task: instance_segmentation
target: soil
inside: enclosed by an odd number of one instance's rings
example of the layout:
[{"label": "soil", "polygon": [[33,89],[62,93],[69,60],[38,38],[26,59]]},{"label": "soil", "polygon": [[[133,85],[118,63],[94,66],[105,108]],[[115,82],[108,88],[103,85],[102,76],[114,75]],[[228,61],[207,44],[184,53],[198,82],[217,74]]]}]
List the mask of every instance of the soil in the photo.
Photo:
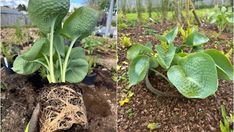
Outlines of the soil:
[{"label": "soil", "polygon": [[[6,86],[6,90],[1,92],[1,124],[2,124],[1,129],[4,132],[23,132],[27,124],[31,117],[31,115],[36,105],[36,99],[40,90],[31,82],[29,77],[16,74],[8,75],[4,74],[5,70],[3,68],[1,76],[2,80]],[[81,87],[83,92],[83,96],[86,108],[89,125],[87,132],[94,132],[98,130],[103,132],[110,131],[115,131],[116,127],[115,128],[116,118],[116,99],[115,84],[111,78],[111,74],[110,71],[103,69],[105,70],[99,69],[97,75],[97,80],[93,86],[89,86],[82,84],[74,84],[78,86],[76,87]],[[108,80],[104,83],[103,80]]]},{"label": "soil", "polygon": [[[220,131],[219,127],[219,123],[222,118],[220,108],[222,104],[225,106],[228,113],[233,111],[233,82],[220,80],[218,90],[214,95],[202,100],[200,99],[173,98],[167,97],[157,97],[146,88],[144,81],[137,85],[130,88],[130,89],[134,94],[128,103],[122,106],[118,105],[117,112],[118,110],[117,130],[120,132],[146,132],[150,130],[147,127],[148,123],[158,123],[158,128],[153,131],[162,132],[180,132],[184,131],[203,132],[213,131],[215,132]],[[118,39],[124,35],[130,37],[133,43],[137,42],[143,44],[150,42],[154,45],[161,43],[152,35],[144,35],[145,26],[156,30],[159,35],[175,26],[175,25],[171,23],[159,23],[155,24],[146,24],[142,25],[140,24],[135,27],[129,27],[128,29],[120,31]],[[199,28],[199,30],[207,35],[211,39],[205,46],[205,48],[215,48],[227,53],[233,45],[232,42],[233,41],[231,33],[223,33],[220,37],[214,36],[215,32],[217,35],[217,29],[205,24],[204,26]],[[126,58],[127,48],[125,48],[120,44],[118,44],[118,65],[122,67],[118,72],[119,80],[117,90],[117,96],[118,102],[127,97],[126,89],[128,85],[127,78],[127,74],[128,61]],[[166,80],[159,77],[157,78],[149,77],[151,82],[152,82],[153,86],[163,91],[167,91],[174,88],[169,86]],[[177,37],[174,42],[175,45],[179,45],[182,41]],[[131,115],[128,112],[130,108],[132,110]]]}]

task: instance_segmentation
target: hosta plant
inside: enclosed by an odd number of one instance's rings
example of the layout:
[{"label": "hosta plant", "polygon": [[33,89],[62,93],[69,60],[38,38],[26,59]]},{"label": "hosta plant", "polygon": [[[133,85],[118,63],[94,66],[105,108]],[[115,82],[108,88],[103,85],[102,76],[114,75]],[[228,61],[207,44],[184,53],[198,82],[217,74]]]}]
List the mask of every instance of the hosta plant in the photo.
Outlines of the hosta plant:
[{"label": "hosta plant", "polygon": [[[43,35],[41,38],[37,39],[31,48],[26,52],[18,56],[14,62],[13,69],[16,73],[23,74],[31,74],[38,70],[46,71],[47,80],[51,83],[57,83],[55,84],[47,85],[39,91],[38,102],[41,105],[39,118],[29,122],[29,132],[31,128],[36,128],[34,121],[39,119],[40,131],[42,132],[57,131],[61,131],[69,129],[74,126],[74,127],[78,126],[83,129],[87,128],[88,120],[87,122],[86,109],[84,103],[82,94],[79,87],[73,89],[69,83],[77,83],[83,80],[88,71],[88,63],[86,59],[84,51],[82,48],[78,47],[73,48],[76,41],[80,41],[91,34],[95,27],[98,17],[97,11],[87,7],[81,7],[72,12],[69,16],[65,17],[68,13],[70,5],[70,0],[29,0],[28,5],[28,10],[29,16],[33,24],[38,27]],[[72,41],[69,46],[64,44],[65,39]],[[64,84],[57,84],[62,82]],[[69,82],[65,84],[64,82]]]},{"label": "hosta plant", "polygon": [[[37,26],[44,36],[36,40],[31,48],[26,52],[17,57],[13,65],[13,70],[18,73],[27,75],[33,73],[41,68],[46,71],[47,77],[50,83],[65,82],[76,83],[82,81],[86,75],[88,71],[88,64],[85,57],[85,54],[82,48],[78,47],[72,48],[76,41],[80,41],[84,38],[90,35],[95,27],[98,17],[97,11],[87,7],[81,7],[77,9],[70,15],[65,20],[65,17],[68,13],[70,5],[70,0],[39,0],[41,1],[33,0],[29,0],[28,8],[29,16],[33,24]],[[64,46],[64,39],[67,39],[71,41],[69,46]]]},{"label": "hosta plant", "polygon": [[[188,98],[205,98],[209,96],[214,94],[217,90],[218,86],[218,79],[232,80],[233,76],[233,67],[229,59],[223,54],[219,51],[215,49],[202,49],[202,45],[206,43],[209,39],[202,34],[196,31],[189,33],[185,39],[183,46],[176,47],[173,43],[178,31],[178,27],[175,28],[169,32],[162,35],[155,35],[160,41],[161,43],[154,48],[149,44],[145,45],[137,44],[133,45],[127,52],[127,58],[130,62],[128,70],[129,80],[130,86],[135,85],[142,81],[146,77],[149,72],[156,72],[156,75],[160,75],[164,78],[176,88],[182,95]],[[163,68],[167,73],[167,75],[160,73],[158,69],[159,67]],[[200,46],[199,50],[196,49]],[[180,50],[176,49],[180,48]]]},{"label": "hosta plant", "polygon": [[220,8],[216,7],[214,12],[210,13],[208,17],[209,20],[211,24],[216,24],[220,33],[221,32],[226,28],[228,24],[232,24],[234,23],[233,12],[229,11],[228,10],[227,8],[223,6],[223,7]]}]

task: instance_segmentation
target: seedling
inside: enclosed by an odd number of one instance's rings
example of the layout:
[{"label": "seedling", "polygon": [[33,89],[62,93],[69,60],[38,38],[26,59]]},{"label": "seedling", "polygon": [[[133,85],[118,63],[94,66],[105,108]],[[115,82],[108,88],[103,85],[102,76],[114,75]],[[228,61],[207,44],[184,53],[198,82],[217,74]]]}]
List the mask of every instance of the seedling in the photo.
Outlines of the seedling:
[{"label": "seedling", "polygon": [[[151,44],[144,45],[138,44],[133,45],[128,51],[127,56],[128,60],[130,60],[130,64],[128,70],[129,82],[130,86],[135,85],[139,83],[146,77],[149,72],[154,72],[158,75],[161,76],[170,83],[174,85],[177,90],[184,96],[188,98],[199,98],[203,99],[209,96],[214,94],[217,90],[218,86],[218,79],[233,80],[233,67],[229,59],[223,54],[219,51],[215,49],[203,49],[202,45],[210,40],[207,37],[196,31],[192,32],[186,37],[184,46],[179,46],[180,50],[175,50],[178,48],[174,46],[173,42],[178,32],[178,27],[175,27],[174,29],[167,33],[163,35],[155,35],[161,42],[161,44],[156,46],[154,51]],[[166,76],[158,71],[159,66],[167,72],[167,76]],[[190,49],[188,53],[185,49],[186,48]]]},{"label": "seedling", "polygon": [[134,116],[134,112],[132,108],[129,108],[126,112],[126,113],[128,116],[128,118],[132,118]]},{"label": "seedling", "polygon": [[123,36],[125,37],[120,38],[120,43],[125,47],[129,47],[133,44],[132,43],[129,37]]},{"label": "seedling", "polygon": [[[79,47],[73,48],[73,46],[78,39],[80,41],[84,38],[90,35],[94,28],[97,22],[98,16],[97,11],[87,7],[81,7],[75,10],[68,18],[64,20],[65,17],[68,13],[70,2],[69,0],[58,1],[48,0],[36,1],[38,0],[30,0],[28,6],[29,16],[31,20],[40,30],[44,36],[35,41],[32,47],[26,52],[16,58],[13,65],[13,70],[20,74],[31,74],[38,70],[42,68],[46,71],[47,77],[50,83],[65,82],[76,83],[82,81],[87,74],[88,70],[88,62],[86,61],[85,54],[83,49]],[[64,46],[64,39],[68,39],[71,40],[71,44],[68,46]],[[62,24],[63,19],[64,23]]]}]

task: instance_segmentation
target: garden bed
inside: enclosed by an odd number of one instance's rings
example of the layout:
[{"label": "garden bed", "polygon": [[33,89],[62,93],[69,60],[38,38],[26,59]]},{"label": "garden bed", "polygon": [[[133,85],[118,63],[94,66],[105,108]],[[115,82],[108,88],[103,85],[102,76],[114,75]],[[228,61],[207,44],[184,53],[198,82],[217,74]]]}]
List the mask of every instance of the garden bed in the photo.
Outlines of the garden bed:
[{"label": "garden bed", "polygon": [[[127,87],[127,66],[128,66],[126,57],[127,49],[122,47],[121,44],[118,44],[118,59],[119,57],[118,65],[120,66],[120,70],[118,72],[118,76],[120,76],[120,81],[118,82],[117,93],[118,102],[124,99],[127,95],[126,91],[130,91],[135,94],[130,98],[130,101],[122,106],[118,106],[118,131],[124,131],[128,132],[134,131],[138,132],[147,131],[147,125],[150,123],[156,123],[158,128],[154,131],[166,132],[171,131],[220,131],[219,124],[222,118],[221,114],[220,107],[223,104],[226,108],[228,112],[233,111],[233,85],[232,81],[219,81],[219,86],[217,91],[214,96],[211,96],[205,99],[196,99],[176,98],[160,97],[156,96],[149,91],[148,91],[144,82],[134,86],[129,89]],[[224,33],[219,37],[213,37],[214,33],[218,30],[211,26],[204,25],[203,27],[199,28],[199,32],[200,31],[208,36],[210,40],[205,47],[214,48],[222,51],[226,54],[232,46],[232,33]],[[119,32],[119,38],[125,35],[129,37],[134,42],[138,42],[143,44],[150,42],[154,45],[161,43],[152,35],[144,35],[145,24],[139,25],[120,31]],[[171,29],[174,25],[171,23],[166,22],[166,23],[151,24],[147,24],[149,28],[155,29],[157,32],[157,34],[162,34],[166,30]],[[153,82],[153,86],[161,90],[170,90],[168,83],[163,79],[159,77],[155,78],[150,77],[151,82]],[[176,38],[174,42],[176,46],[181,43],[180,39]]]}]

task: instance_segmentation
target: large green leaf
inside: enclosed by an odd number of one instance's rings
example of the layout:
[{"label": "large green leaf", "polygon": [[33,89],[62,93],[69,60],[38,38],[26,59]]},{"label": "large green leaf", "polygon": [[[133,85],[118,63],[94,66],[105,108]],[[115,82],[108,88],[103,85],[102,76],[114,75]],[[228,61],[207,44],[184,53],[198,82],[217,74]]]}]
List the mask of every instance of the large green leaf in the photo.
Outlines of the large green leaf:
[{"label": "large green leaf", "polygon": [[159,35],[157,34],[154,36],[162,42],[168,42],[166,43],[171,44],[174,40],[178,32],[178,27],[177,26],[175,27],[170,31],[166,34],[164,35]]},{"label": "large green leaf", "polygon": [[38,59],[42,57],[42,53],[46,53],[47,50],[44,47],[48,44],[48,40],[44,38],[40,39],[38,39],[28,51],[17,57],[13,64],[13,68],[12,68],[16,73],[21,74],[31,74],[40,68],[41,64],[36,61],[44,61],[40,59]]},{"label": "large green leaf", "polygon": [[170,66],[173,59],[175,55],[176,49],[173,44],[169,44],[168,49],[165,49],[161,46],[163,45],[158,45],[156,46],[156,50],[158,54],[158,62],[164,69],[168,69]]},{"label": "large green leaf", "polygon": [[196,31],[192,32],[194,33],[189,34],[187,38],[186,39],[185,43],[190,46],[198,46],[203,44],[209,41],[209,38]]},{"label": "large green leaf", "polygon": [[88,72],[88,63],[85,59],[79,58],[78,59],[74,59],[69,62],[68,67],[66,73],[66,81],[70,83],[76,83],[80,82],[84,79]]},{"label": "large green leaf", "polygon": [[43,52],[43,54],[47,54],[47,52],[49,52],[48,48],[46,48],[49,42],[46,38],[39,38],[41,39],[37,39],[31,48],[27,51],[21,55],[24,58],[31,61],[37,58],[39,58],[39,57]]},{"label": "large green leaf", "polygon": [[205,98],[209,96],[214,94],[217,90],[218,86],[218,78],[215,63],[212,58],[208,55],[204,53],[195,53],[185,56],[179,63],[179,65],[175,65],[170,68],[167,73],[167,75],[172,84],[176,87],[181,94],[188,98]]},{"label": "large green leaf", "polygon": [[31,74],[38,70],[40,68],[41,64],[35,61],[38,59],[30,61],[26,59],[22,56],[18,56],[15,60],[13,64],[13,68],[12,68],[16,73],[26,75]]},{"label": "large green leaf", "polygon": [[144,79],[149,69],[149,58],[150,57],[146,56],[141,55],[143,56],[138,56],[135,58],[133,60],[130,64],[128,72],[129,80],[130,85],[134,85],[138,83]]},{"label": "large green leaf", "polygon": [[66,20],[63,26],[62,33],[64,35],[70,39],[72,40],[78,37],[79,37],[79,41],[80,40],[90,35],[94,29],[97,23],[98,17],[98,12],[93,9],[86,7],[80,7],[80,8],[75,10]]},{"label": "large green leaf", "polygon": [[144,53],[148,54],[152,54],[153,52],[154,51],[150,48],[146,46],[139,44],[134,44],[127,52],[127,58],[128,60],[132,60],[138,56],[139,55],[146,54]]},{"label": "large green leaf", "polygon": [[71,52],[69,62],[67,67],[66,76],[66,81],[70,82],[71,83],[77,83],[83,80],[86,75],[87,75],[88,71],[88,63],[85,58],[85,53],[83,49],[79,47],[75,47],[77,48],[73,48]]},{"label": "large green leaf", "polygon": [[73,48],[70,55],[70,59],[74,59],[81,58],[85,59],[85,53],[83,48],[79,47],[74,47],[76,48]]},{"label": "large green leaf", "polygon": [[55,26],[60,28],[61,27],[61,23],[64,17],[65,17],[69,10],[70,4],[70,0],[29,0],[28,7],[29,16],[31,21],[44,33],[49,33],[52,25],[56,18],[56,22]]},{"label": "large green leaf", "polygon": [[205,50],[204,52],[211,56],[215,62],[217,67],[218,73],[218,77],[221,79],[232,80],[233,78],[233,67],[229,59],[223,54],[219,51],[214,49],[207,49],[209,50]]},{"label": "large green leaf", "polygon": [[178,32],[178,27],[177,26],[175,27],[169,32],[165,35],[165,37],[167,41],[169,44],[173,42]]}]

